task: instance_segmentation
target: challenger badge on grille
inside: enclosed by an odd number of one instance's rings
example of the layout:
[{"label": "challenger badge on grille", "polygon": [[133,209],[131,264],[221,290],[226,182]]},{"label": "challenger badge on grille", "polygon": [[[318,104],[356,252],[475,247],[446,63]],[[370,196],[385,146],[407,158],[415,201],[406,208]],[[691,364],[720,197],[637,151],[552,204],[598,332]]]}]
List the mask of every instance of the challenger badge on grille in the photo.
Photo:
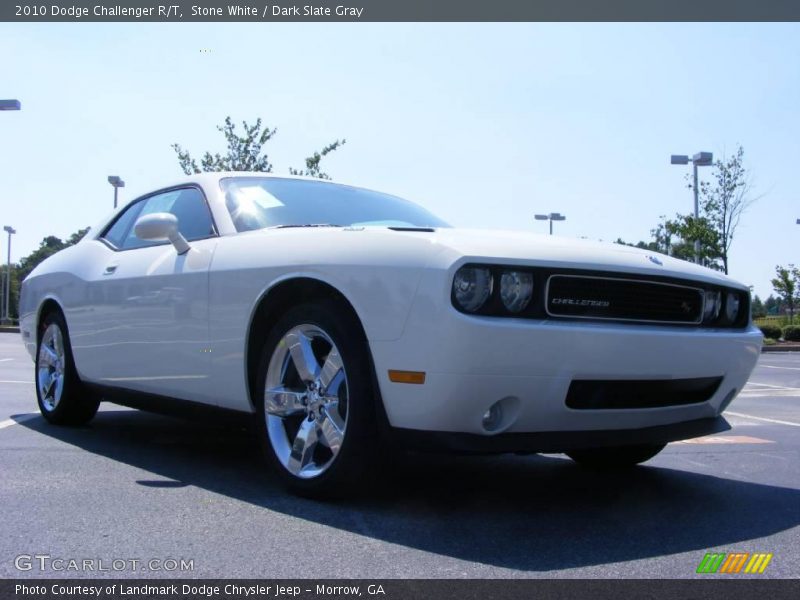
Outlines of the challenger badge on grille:
[{"label": "challenger badge on grille", "polygon": [[702,321],[703,292],[700,288],[656,281],[585,275],[554,274],[548,279],[546,311],[550,316],[578,318],[635,321],[655,323],[698,324]]}]

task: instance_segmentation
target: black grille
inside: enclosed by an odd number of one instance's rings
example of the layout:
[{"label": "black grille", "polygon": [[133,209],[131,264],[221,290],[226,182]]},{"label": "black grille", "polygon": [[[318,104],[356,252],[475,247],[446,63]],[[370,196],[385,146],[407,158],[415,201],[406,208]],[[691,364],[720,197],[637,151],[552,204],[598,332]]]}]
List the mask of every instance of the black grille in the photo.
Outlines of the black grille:
[{"label": "black grille", "polygon": [[549,315],[576,318],[604,319],[683,324],[698,324],[702,321],[703,301],[703,291],[697,288],[657,282],[601,277],[569,275],[554,275],[549,277],[546,304]]},{"label": "black grille", "polygon": [[621,409],[665,407],[700,403],[709,400],[717,390],[722,380],[721,376],[720,377],[702,378],[667,380],[575,380],[571,382],[566,401],[567,407],[575,409]]}]

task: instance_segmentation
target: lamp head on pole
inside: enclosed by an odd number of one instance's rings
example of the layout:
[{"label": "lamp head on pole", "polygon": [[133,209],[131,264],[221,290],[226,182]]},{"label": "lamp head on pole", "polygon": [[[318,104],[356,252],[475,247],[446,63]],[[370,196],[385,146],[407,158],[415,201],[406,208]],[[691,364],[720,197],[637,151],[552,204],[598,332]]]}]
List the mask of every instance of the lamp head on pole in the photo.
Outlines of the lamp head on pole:
[{"label": "lamp head on pole", "polygon": [[713,154],[710,152],[699,152],[693,156],[692,161],[696,166],[709,166],[713,164]]},{"label": "lamp head on pole", "polygon": [[17,111],[21,109],[21,104],[19,100],[13,99],[4,99],[0,101],[0,111]]},{"label": "lamp head on pole", "polygon": [[4,226],[3,230],[8,233],[11,234],[15,234],[17,233],[15,229],[13,227],[9,226]]}]

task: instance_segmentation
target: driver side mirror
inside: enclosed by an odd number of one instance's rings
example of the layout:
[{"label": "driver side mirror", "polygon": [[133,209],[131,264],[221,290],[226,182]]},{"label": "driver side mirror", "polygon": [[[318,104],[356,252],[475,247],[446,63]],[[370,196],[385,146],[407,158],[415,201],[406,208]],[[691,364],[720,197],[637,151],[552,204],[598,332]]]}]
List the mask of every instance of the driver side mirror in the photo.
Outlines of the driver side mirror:
[{"label": "driver side mirror", "polygon": [[141,217],[135,222],[134,231],[136,236],[143,240],[161,241],[168,240],[172,243],[179,255],[185,254],[190,249],[190,245],[178,229],[178,220],[176,216],[170,213],[153,213]]}]

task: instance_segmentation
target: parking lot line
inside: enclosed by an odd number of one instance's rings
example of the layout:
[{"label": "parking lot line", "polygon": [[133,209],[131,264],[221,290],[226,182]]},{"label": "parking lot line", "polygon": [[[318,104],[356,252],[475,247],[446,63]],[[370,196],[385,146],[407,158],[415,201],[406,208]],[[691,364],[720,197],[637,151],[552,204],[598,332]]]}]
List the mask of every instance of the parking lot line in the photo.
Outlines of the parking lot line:
[{"label": "parking lot line", "polygon": [[0,358],[0,362],[5,362],[15,360],[12,358],[2,358],[1,360]]},{"label": "parking lot line", "polygon": [[784,386],[774,385],[755,382],[749,381],[744,387],[751,386],[757,386],[766,387],[771,389],[792,390],[796,390],[800,391],[800,388],[795,388]]},{"label": "parking lot line", "polygon": [[0,421],[0,429],[8,428],[12,426],[35,418],[39,416],[39,413],[28,413],[24,414],[16,415],[10,419]]},{"label": "parking lot line", "polygon": [[782,391],[779,390],[772,393],[758,392],[750,392],[744,391],[738,396],[741,398],[793,398],[800,397],[800,391],[790,391],[792,390]]},{"label": "parking lot line", "polygon": [[0,380],[0,384],[6,383],[13,384],[31,384],[32,382],[33,381],[13,380]]},{"label": "parking lot line", "polygon": [[800,423],[793,422],[774,419],[749,415],[736,412],[726,411],[725,414],[737,417],[778,424],[790,426],[800,427]]},{"label": "parking lot line", "polygon": [[800,371],[800,367],[787,367],[783,366],[765,365],[766,364],[757,366],[765,368],[776,369],[793,370]]},{"label": "parking lot line", "polygon": [[736,435],[731,435],[729,436],[709,436],[678,441],[677,444],[770,444],[775,443],[774,441],[750,436]]}]

